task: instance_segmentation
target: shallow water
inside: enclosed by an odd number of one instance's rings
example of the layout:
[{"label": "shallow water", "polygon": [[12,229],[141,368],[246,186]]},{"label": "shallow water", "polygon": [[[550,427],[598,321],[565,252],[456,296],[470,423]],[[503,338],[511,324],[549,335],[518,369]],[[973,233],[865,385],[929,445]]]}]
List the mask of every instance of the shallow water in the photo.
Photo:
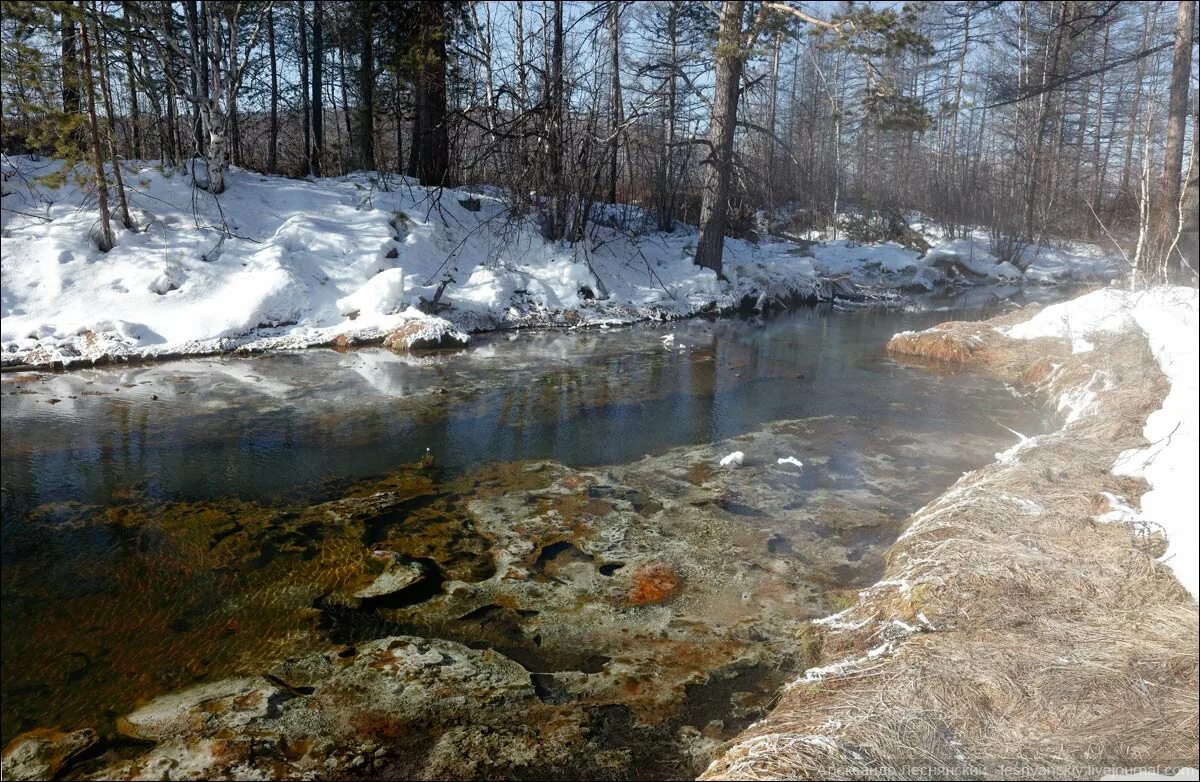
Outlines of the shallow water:
[{"label": "shallow water", "polygon": [[[971,374],[940,375],[899,365],[882,354],[889,335],[946,320],[985,317],[983,310],[920,312],[808,309],[766,319],[701,321],[623,329],[493,335],[460,354],[414,357],[373,349],[205,359],[37,376],[5,375],[3,382],[3,740],[36,726],[104,727],[140,699],[329,643],[355,643],[387,633],[414,632],[502,649],[526,666],[597,673],[612,656],[594,636],[590,650],[569,649],[579,639],[567,633],[557,654],[552,638],[535,653],[511,627],[503,639],[439,614],[443,581],[483,582],[495,573],[495,533],[477,534],[494,505],[541,486],[516,464],[543,458],[574,468],[636,463],[615,474],[637,514],[649,516],[670,491],[654,477],[676,467],[702,486],[720,454],[671,451],[757,432],[780,420],[801,422],[752,442],[772,493],[761,496],[751,487],[727,489],[714,511],[771,538],[760,553],[769,571],[779,557],[792,557],[814,587],[808,604],[761,610],[790,621],[828,609],[827,591],[868,582],[897,521],[1013,441],[1011,430],[1029,433],[1044,428],[1043,415],[994,382]],[[438,580],[392,604],[371,605],[370,621],[318,602],[371,571],[370,549],[381,544],[438,567]],[[602,566],[584,539],[544,546],[529,565],[533,577]],[[333,524],[325,502],[350,494],[361,499],[382,488],[412,498],[375,515],[355,507]],[[699,692],[684,712],[697,719],[728,711],[729,691]],[[604,517],[612,495],[596,489],[584,503],[554,511]],[[781,448],[807,462],[805,472],[793,476],[773,466]],[[720,604],[719,584],[705,600],[677,610],[707,610]],[[760,593],[787,587],[787,578]]]}]

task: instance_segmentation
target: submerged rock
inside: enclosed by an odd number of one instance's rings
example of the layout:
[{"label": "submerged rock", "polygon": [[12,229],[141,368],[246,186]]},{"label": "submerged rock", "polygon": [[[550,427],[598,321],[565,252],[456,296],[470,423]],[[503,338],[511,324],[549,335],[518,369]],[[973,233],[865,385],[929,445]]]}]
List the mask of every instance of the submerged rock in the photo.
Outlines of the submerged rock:
[{"label": "submerged rock", "polygon": [[[490,650],[474,650],[453,642],[400,636],[380,639],[360,646],[350,659],[336,654],[315,654],[280,664],[263,676],[223,680],[158,698],[120,720],[121,731],[130,737],[158,742],[154,748],[140,757],[112,762],[95,773],[96,778],[275,778],[297,776],[337,776],[336,769],[360,767],[382,747],[402,747],[421,736],[438,735],[457,725],[501,721],[516,709],[537,705],[528,672],[517,663]],[[443,760],[438,765],[451,777],[456,769]],[[468,767],[475,761],[459,760]]]},{"label": "submerged rock", "polygon": [[54,729],[36,729],[17,736],[3,751],[3,777],[8,780],[33,780],[53,778],[67,761],[93,746],[98,740],[97,733],[89,729],[66,732]]},{"label": "submerged rock", "polygon": [[427,569],[422,563],[407,558],[393,552],[375,552],[375,556],[388,560],[385,570],[367,587],[354,593],[355,598],[365,599],[390,595],[409,587],[426,577]]},{"label": "submerged rock", "polygon": [[[190,507],[124,521],[166,551],[168,541],[194,539],[185,556],[215,573],[230,569],[254,589],[251,602],[220,604],[239,623],[226,633],[195,609],[172,651],[194,656],[197,642],[212,637],[227,657],[206,669],[215,681],[155,698],[118,720],[123,735],[156,744],[148,749],[121,748],[67,769],[73,778],[328,778],[370,776],[390,778],[672,778],[701,771],[707,751],[749,724],[796,662],[795,636],[808,619],[829,610],[828,593],[875,577],[888,535],[876,532],[894,520],[912,468],[904,450],[930,444],[881,436],[873,443],[881,454],[838,463],[817,452],[805,458],[819,469],[802,472],[778,470],[778,458],[842,439],[856,426],[852,420],[831,417],[783,423],[718,444],[681,448],[626,465],[580,470],[549,462],[500,463],[439,484],[436,470],[413,468],[351,487],[339,500],[267,513],[249,503]],[[716,467],[733,447],[757,456],[735,471]],[[856,490],[837,504],[830,493],[853,469]]]},{"label": "submerged rock", "polygon": [[280,693],[280,688],[262,677],[248,677],[216,681],[163,696],[117,720],[117,728],[124,735],[134,739],[152,741],[162,741],[185,735],[202,735],[214,729],[242,731],[253,721],[267,714],[269,701]]}]

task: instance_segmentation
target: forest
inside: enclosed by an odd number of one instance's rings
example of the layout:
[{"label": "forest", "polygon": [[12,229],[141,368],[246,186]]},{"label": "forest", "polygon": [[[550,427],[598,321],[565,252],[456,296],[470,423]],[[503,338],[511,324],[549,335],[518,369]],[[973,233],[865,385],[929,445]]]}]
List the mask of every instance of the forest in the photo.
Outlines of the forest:
[{"label": "forest", "polygon": [[[748,2],[151,2],[6,2],[3,20],[3,147],[7,154],[34,153],[80,162],[94,173],[96,198],[131,225],[118,159],[149,159],[201,169],[194,182],[215,195],[225,190],[228,166],[293,177],[341,175],[357,169],[407,175],[428,186],[487,185],[500,189],[513,216],[534,214],[548,240],[579,243],[607,204],[637,204],[667,231],[678,221],[700,226],[695,263],[721,272],[722,237],[832,229],[863,241],[906,238],[906,215],[915,211],[941,223],[949,237],[985,227],[998,257],[1021,264],[1023,248],[1069,237],[1114,242],[1133,268],[1154,278],[1194,276],[1197,198],[1194,4],[1154,1],[945,2],[903,4]],[[113,243],[104,207],[101,243]]]}]

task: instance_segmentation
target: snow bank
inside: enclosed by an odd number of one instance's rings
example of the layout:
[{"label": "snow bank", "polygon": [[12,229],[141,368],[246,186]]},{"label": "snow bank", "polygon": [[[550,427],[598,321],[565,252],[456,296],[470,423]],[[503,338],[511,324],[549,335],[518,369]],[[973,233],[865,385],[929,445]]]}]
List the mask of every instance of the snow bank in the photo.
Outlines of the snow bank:
[{"label": "snow bank", "polygon": [[1112,288],[1091,293],[1069,301],[1047,307],[1028,321],[1012,326],[1004,332],[1007,336],[1017,339],[1031,339],[1041,337],[1061,338],[1070,341],[1075,354],[1092,350],[1092,343],[1087,339],[1088,335],[1126,331],[1133,327],[1133,315],[1128,292]]},{"label": "snow bank", "polygon": [[1107,288],[1042,310],[1030,320],[1007,329],[1008,336],[1019,339],[1055,337],[1071,341],[1075,353],[1093,349],[1088,336],[1139,328],[1145,333],[1156,360],[1170,383],[1170,390],[1160,409],[1148,416],[1143,433],[1150,446],[1122,453],[1113,468],[1114,473],[1144,478],[1151,488],[1142,496],[1139,518],[1163,526],[1170,545],[1163,559],[1193,596],[1200,596],[1200,544],[1195,523],[1200,511],[1197,483],[1200,448],[1200,393],[1198,387],[1200,352],[1200,325],[1197,290],[1184,287],[1161,287],[1138,293]]},{"label": "snow bank", "polygon": [[[814,246],[769,238],[758,243],[727,238],[724,280],[692,263],[698,234],[686,226],[669,233],[636,233],[653,222],[640,207],[623,205],[601,209],[592,241],[571,246],[545,241],[533,220],[508,220],[499,194],[488,188],[436,191],[401,177],[362,172],[335,178],[295,180],[231,169],[226,192],[216,198],[193,188],[188,172],[130,160],[123,164],[136,229],[119,228],[115,249],[101,254],[89,237],[99,218],[88,182],[51,161],[8,156],[0,159],[4,188],[0,358],[5,363],[72,364],[108,357],[147,357],[246,349],[280,349],[332,342],[377,339],[417,320],[445,333],[531,325],[597,325],[682,317],[751,304],[760,308],[797,299],[864,298],[906,290],[930,290],[949,279],[934,263],[938,252],[923,257],[896,244],[861,245],[840,240]],[[1013,267],[987,260],[980,250],[980,280],[1025,279]],[[424,315],[417,305],[432,298],[444,282],[442,319]],[[51,186],[44,177],[67,172],[66,184]]]}]

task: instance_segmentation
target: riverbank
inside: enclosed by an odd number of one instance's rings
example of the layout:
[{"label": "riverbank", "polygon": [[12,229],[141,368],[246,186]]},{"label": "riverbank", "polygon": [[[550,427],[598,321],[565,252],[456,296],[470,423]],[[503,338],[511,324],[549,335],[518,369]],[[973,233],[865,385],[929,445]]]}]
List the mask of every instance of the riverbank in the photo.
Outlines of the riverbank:
[{"label": "riverbank", "polygon": [[923,332],[897,334],[888,347],[894,357],[928,363],[932,370],[978,370],[1052,401],[1064,421],[1058,432],[1021,440],[989,466],[969,474],[908,519],[881,579],[844,611],[811,623],[803,644],[819,649],[818,662],[785,688],[773,713],[726,746],[701,779],[952,778],[966,774],[1012,778],[1095,778],[1106,768],[1194,766],[1197,755],[1196,457],[1197,453],[1197,299],[1195,290],[1180,288],[1133,294],[1104,290],[1034,313],[1021,310],[981,323],[948,323]]},{"label": "riverbank", "polygon": [[572,245],[547,242],[532,216],[512,217],[501,195],[488,189],[427,189],[404,177],[364,171],[337,178],[296,180],[231,170],[228,191],[217,198],[193,188],[187,172],[140,160],[123,163],[135,229],[118,228],[116,247],[102,254],[90,238],[99,216],[88,184],[56,161],[4,156],[0,168],[4,181],[0,366],[32,368],[85,366],[100,363],[391,341],[399,349],[465,344],[471,333],[513,328],[602,326],[776,307],[799,301],[902,301],[907,293],[985,285],[1048,285],[1110,280],[1122,273],[1122,262],[1089,245],[1030,248],[1024,272],[992,255],[986,236],[949,240],[933,225],[913,234],[932,247],[923,253],[892,243],[861,245],[851,241],[786,240],[765,233],[760,240],[726,239],[724,279],[691,263],[698,232],[682,223],[669,233],[656,230],[652,216],[634,205],[605,205],[597,211],[589,240]]}]

